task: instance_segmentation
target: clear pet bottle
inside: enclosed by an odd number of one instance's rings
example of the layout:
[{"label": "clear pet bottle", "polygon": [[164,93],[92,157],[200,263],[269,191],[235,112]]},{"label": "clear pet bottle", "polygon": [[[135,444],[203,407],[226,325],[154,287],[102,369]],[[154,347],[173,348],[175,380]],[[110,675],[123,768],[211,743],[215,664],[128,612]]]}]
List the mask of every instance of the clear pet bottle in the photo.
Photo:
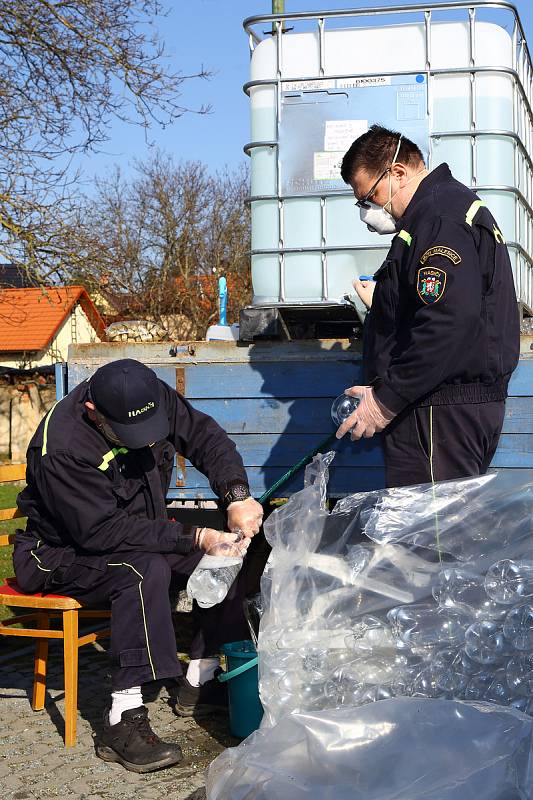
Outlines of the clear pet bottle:
[{"label": "clear pet bottle", "polygon": [[334,424],[338,427],[356,410],[360,402],[360,398],[356,397],[352,397],[346,394],[342,394],[333,401],[331,408],[331,416]]},{"label": "clear pet bottle", "polygon": [[233,531],[239,535],[235,543],[220,543],[211,548],[202,558],[189,578],[187,585],[187,594],[203,608],[209,608],[223,601],[242,567],[243,555],[237,543],[243,538],[242,531]]}]

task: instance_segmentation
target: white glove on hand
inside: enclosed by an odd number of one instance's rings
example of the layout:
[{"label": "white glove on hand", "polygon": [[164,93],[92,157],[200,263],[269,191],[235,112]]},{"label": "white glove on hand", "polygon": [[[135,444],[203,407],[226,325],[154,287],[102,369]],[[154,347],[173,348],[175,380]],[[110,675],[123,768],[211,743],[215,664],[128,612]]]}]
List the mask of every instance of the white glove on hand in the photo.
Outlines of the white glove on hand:
[{"label": "white glove on hand", "polygon": [[249,497],[241,501],[236,501],[230,504],[227,509],[228,521],[228,528],[231,530],[241,530],[245,537],[252,537],[259,532],[262,523],[263,515],[263,507],[253,497]]},{"label": "white glove on hand", "polygon": [[363,280],[355,279],[352,284],[361,300],[369,310],[372,304],[373,295],[376,285],[375,281],[369,280]]},{"label": "white glove on hand", "polygon": [[196,545],[204,552],[208,552],[212,555],[227,555],[232,554],[225,551],[225,547],[221,548],[221,552],[217,554],[217,547],[221,545],[232,545],[235,551],[234,555],[244,556],[248,548],[250,542],[250,538],[243,538],[241,533],[230,533],[209,528],[198,528],[196,534]]},{"label": "white glove on hand", "polygon": [[381,431],[397,416],[384,407],[375,397],[373,388],[369,386],[356,386],[345,390],[345,394],[360,398],[360,403],[358,407],[342,424],[337,430],[336,438],[340,439],[349,431],[351,431],[351,440],[358,440],[363,437],[370,438],[377,432]]}]

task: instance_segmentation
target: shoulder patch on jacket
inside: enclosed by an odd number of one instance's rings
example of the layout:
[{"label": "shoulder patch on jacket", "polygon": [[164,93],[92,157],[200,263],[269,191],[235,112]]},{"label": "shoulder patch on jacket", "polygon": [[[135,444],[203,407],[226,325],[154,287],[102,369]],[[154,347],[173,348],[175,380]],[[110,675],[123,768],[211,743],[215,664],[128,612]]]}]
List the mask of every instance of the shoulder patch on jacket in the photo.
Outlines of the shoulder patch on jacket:
[{"label": "shoulder patch on jacket", "polygon": [[419,269],[417,279],[417,292],[421,300],[426,304],[431,304],[435,303],[443,296],[446,284],[446,280],[447,276],[445,271],[437,268],[429,267]]},{"label": "shoulder patch on jacket", "polygon": [[446,246],[437,245],[430,248],[424,252],[420,259],[420,264],[425,265],[428,259],[434,256],[442,256],[450,260],[454,265],[458,265],[462,260],[461,256],[454,250]]}]

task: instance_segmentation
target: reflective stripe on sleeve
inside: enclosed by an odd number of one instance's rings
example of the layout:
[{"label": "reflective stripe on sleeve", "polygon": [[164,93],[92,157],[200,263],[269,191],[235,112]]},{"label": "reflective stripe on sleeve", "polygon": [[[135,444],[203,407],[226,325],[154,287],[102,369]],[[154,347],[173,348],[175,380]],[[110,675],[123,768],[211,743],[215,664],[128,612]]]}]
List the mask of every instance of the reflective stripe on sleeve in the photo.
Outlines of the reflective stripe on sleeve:
[{"label": "reflective stripe on sleeve", "polygon": [[465,220],[468,225],[472,226],[473,221],[477,213],[481,207],[485,206],[485,204],[482,200],[478,199],[472,203],[466,214]]},{"label": "reflective stripe on sleeve", "polygon": [[59,401],[56,401],[50,409],[46,417],[44,426],[43,437],[43,442],[41,454],[44,456],[47,454],[47,443],[48,427],[50,418],[56,406]]},{"label": "reflective stripe on sleeve", "polygon": [[398,237],[402,240],[409,246],[411,246],[412,241],[412,237],[407,231],[403,230],[402,230],[398,233]]},{"label": "reflective stripe on sleeve", "polygon": [[102,471],[106,471],[109,467],[111,461],[119,454],[127,453],[129,448],[121,447],[119,448],[114,448],[106,453],[103,457],[102,463],[97,468]]}]

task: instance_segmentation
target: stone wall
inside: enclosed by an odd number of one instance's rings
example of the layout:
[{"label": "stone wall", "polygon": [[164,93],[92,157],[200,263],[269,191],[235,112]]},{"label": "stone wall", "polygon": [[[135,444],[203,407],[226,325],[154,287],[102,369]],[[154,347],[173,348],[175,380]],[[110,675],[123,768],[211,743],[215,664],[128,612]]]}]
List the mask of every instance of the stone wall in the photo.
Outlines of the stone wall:
[{"label": "stone wall", "polygon": [[52,376],[38,375],[33,376],[23,375],[19,376],[12,374],[0,376],[0,452],[3,458],[7,458],[16,463],[25,461],[27,446],[41,419],[55,401],[55,382]]}]

